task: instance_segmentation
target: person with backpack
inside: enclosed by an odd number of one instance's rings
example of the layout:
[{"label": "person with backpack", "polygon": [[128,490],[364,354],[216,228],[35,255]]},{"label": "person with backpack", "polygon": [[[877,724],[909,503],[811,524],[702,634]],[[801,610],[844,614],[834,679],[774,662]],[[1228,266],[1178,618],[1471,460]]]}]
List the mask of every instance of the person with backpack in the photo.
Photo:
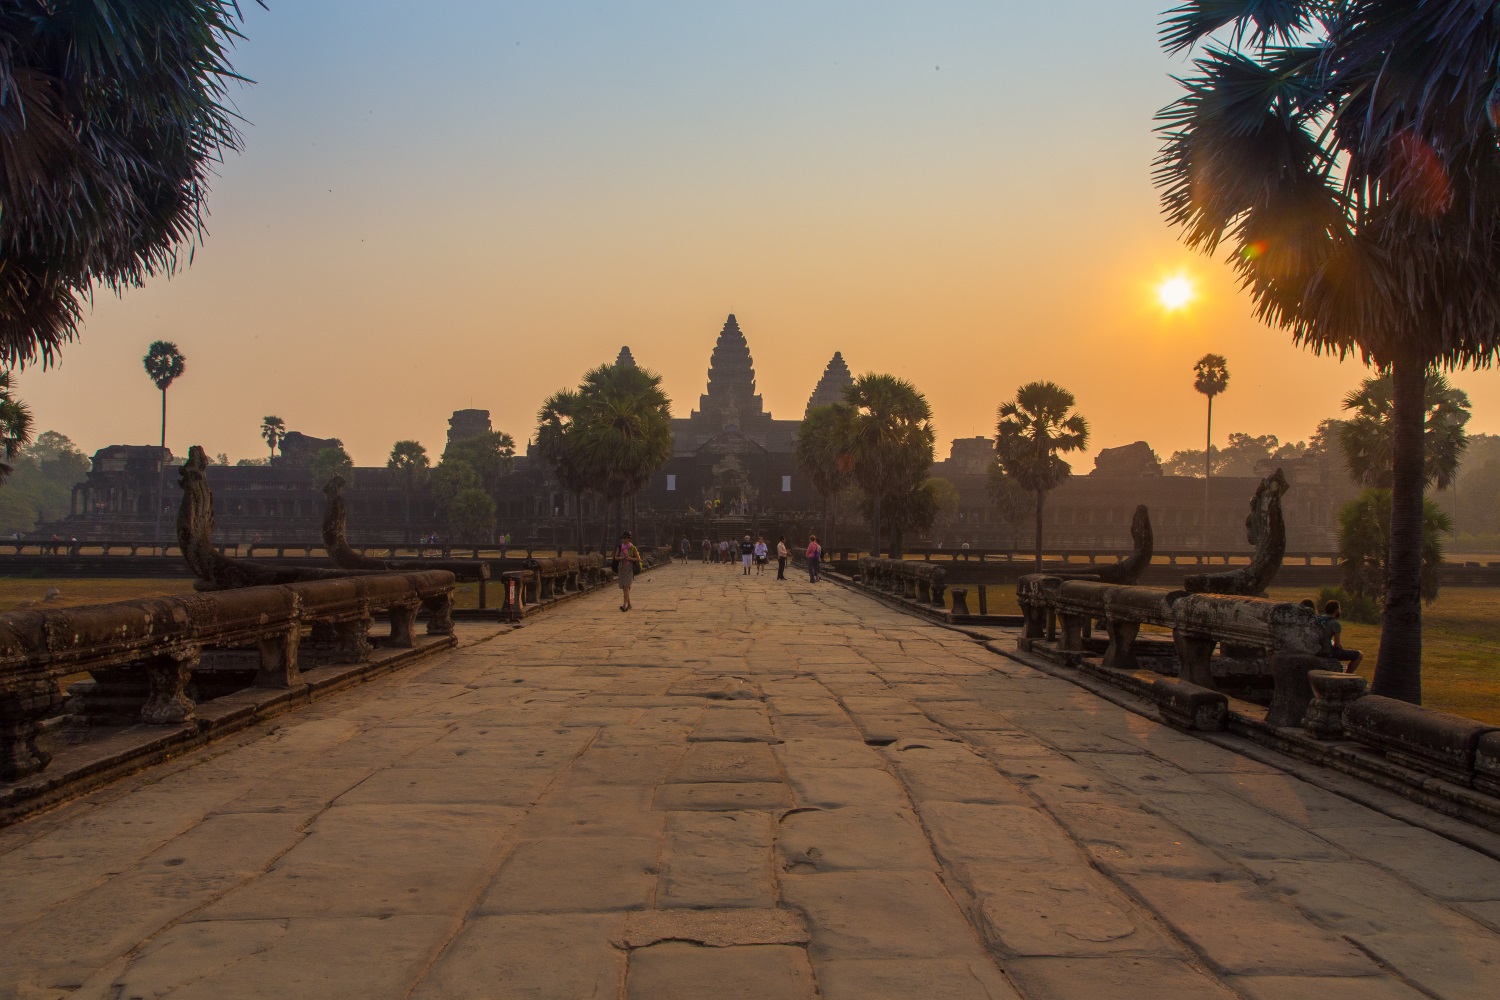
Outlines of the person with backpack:
[{"label": "person with backpack", "polygon": [[1315,621],[1320,630],[1321,637],[1318,655],[1338,661],[1340,672],[1349,673],[1356,672],[1362,660],[1362,652],[1344,647],[1341,641],[1341,606],[1338,600],[1330,600],[1325,603],[1323,614],[1316,617]]}]

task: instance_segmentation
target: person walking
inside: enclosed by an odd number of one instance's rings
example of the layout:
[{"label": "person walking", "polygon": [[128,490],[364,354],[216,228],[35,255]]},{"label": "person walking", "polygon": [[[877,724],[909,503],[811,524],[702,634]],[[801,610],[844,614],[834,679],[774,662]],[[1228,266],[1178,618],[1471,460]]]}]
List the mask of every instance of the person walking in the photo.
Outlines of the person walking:
[{"label": "person walking", "polygon": [[811,584],[818,582],[819,565],[821,558],[821,547],[818,542],[816,534],[809,536],[809,543],[805,555]]},{"label": "person walking", "polygon": [[763,535],[756,540],[753,552],[757,576],[763,575],[765,565],[768,560],[768,552],[770,551]]},{"label": "person walking", "polygon": [[789,550],[787,546],[785,536],[781,536],[778,541],[777,546],[778,569],[776,579],[782,581],[786,580],[785,571],[789,555]]},{"label": "person walking", "polygon": [[750,535],[747,533],[739,544],[739,549],[743,571],[742,575],[750,575],[755,546]]},{"label": "person walking", "polygon": [[680,550],[682,562],[685,564],[689,561],[691,546],[688,536],[684,534],[680,543]]},{"label": "person walking", "polygon": [[702,561],[706,564],[710,562],[711,550],[712,544],[709,538],[705,536],[702,542]]},{"label": "person walking", "polygon": [[631,590],[635,573],[642,568],[642,559],[639,551],[633,543],[631,533],[625,531],[620,537],[620,542],[616,551],[617,581],[622,593],[623,602],[620,607],[621,612],[632,610]]}]

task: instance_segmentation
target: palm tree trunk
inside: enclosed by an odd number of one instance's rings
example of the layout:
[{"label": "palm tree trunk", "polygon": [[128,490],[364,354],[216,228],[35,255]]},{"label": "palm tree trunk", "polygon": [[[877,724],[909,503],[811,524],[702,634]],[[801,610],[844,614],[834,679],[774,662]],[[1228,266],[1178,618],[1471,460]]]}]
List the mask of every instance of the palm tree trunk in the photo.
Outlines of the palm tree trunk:
[{"label": "palm tree trunk", "polygon": [[1036,493],[1034,536],[1035,558],[1035,571],[1041,573],[1043,566],[1043,535],[1045,491],[1039,489]]},{"label": "palm tree trunk", "polygon": [[1372,693],[1421,704],[1422,623],[1420,585],[1422,546],[1424,475],[1424,397],[1426,363],[1413,358],[1399,358],[1393,365],[1392,429],[1393,458],[1391,526],[1385,605],[1380,649],[1372,685]]},{"label": "palm tree trunk", "polygon": [[1209,548],[1209,518],[1210,496],[1211,460],[1212,394],[1208,394],[1206,443],[1205,452],[1205,483],[1203,504],[1202,531],[1202,545],[1205,555]]},{"label": "palm tree trunk", "polygon": [[584,527],[582,505],[583,493],[582,489],[575,492],[575,512],[577,528],[576,543],[577,547],[577,551],[581,556],[584,551]]},{"label": "palm tree trunk", "polygon": [[164,448],[165,444],[166,405],[166,388],[161,389],[161,423],[160,446]]},{"label": "palm tree trunk", "polygon": [[881,498],[878,493],[873,496],[872,514],[872,548],[871,555],[876,558],[880,557],[882,552],[881,523]]}]

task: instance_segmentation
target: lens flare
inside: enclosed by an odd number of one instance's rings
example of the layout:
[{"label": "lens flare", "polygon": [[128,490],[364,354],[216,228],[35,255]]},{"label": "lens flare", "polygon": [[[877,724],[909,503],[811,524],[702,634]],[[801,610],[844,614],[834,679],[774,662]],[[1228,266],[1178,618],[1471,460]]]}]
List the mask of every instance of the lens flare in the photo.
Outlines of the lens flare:
[{"label": "lens flare", "polygon": [[1167,279],[1160,284],[1157,289],[1158,300],[1163,308],[1169,312],[1179,311],[1187,306],[1195,296],[1195,292],[1192,282],[1185,276],[1179,275]]}]

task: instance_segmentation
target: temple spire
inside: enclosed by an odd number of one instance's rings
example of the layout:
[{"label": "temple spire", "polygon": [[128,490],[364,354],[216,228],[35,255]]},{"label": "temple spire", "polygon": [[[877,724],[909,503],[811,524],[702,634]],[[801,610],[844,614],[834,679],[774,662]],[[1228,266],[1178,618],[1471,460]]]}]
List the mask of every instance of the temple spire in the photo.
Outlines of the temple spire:
[{"label": "temple spire", "polygon": [[617,367],[637,367],[636,363],[628,346],[622,346],[614,364]]},{"label": "temple spire", "polygon": [[733,414],[736,420],[764,412],[761,397],[755,394],[755,376],[753,362],[746,339],[739,326],[735,314],[730,314],[720,333],[711,357],[706,394],[700,397],[700,411],[714,410],[727,414]]},{"label": "temple spire", "polygon": [[836,404],[842,402],[844,389],[853,383],[852,375],[840,352],[836,351],[815,388],[807,404],[808,411],[816,407]]}]

